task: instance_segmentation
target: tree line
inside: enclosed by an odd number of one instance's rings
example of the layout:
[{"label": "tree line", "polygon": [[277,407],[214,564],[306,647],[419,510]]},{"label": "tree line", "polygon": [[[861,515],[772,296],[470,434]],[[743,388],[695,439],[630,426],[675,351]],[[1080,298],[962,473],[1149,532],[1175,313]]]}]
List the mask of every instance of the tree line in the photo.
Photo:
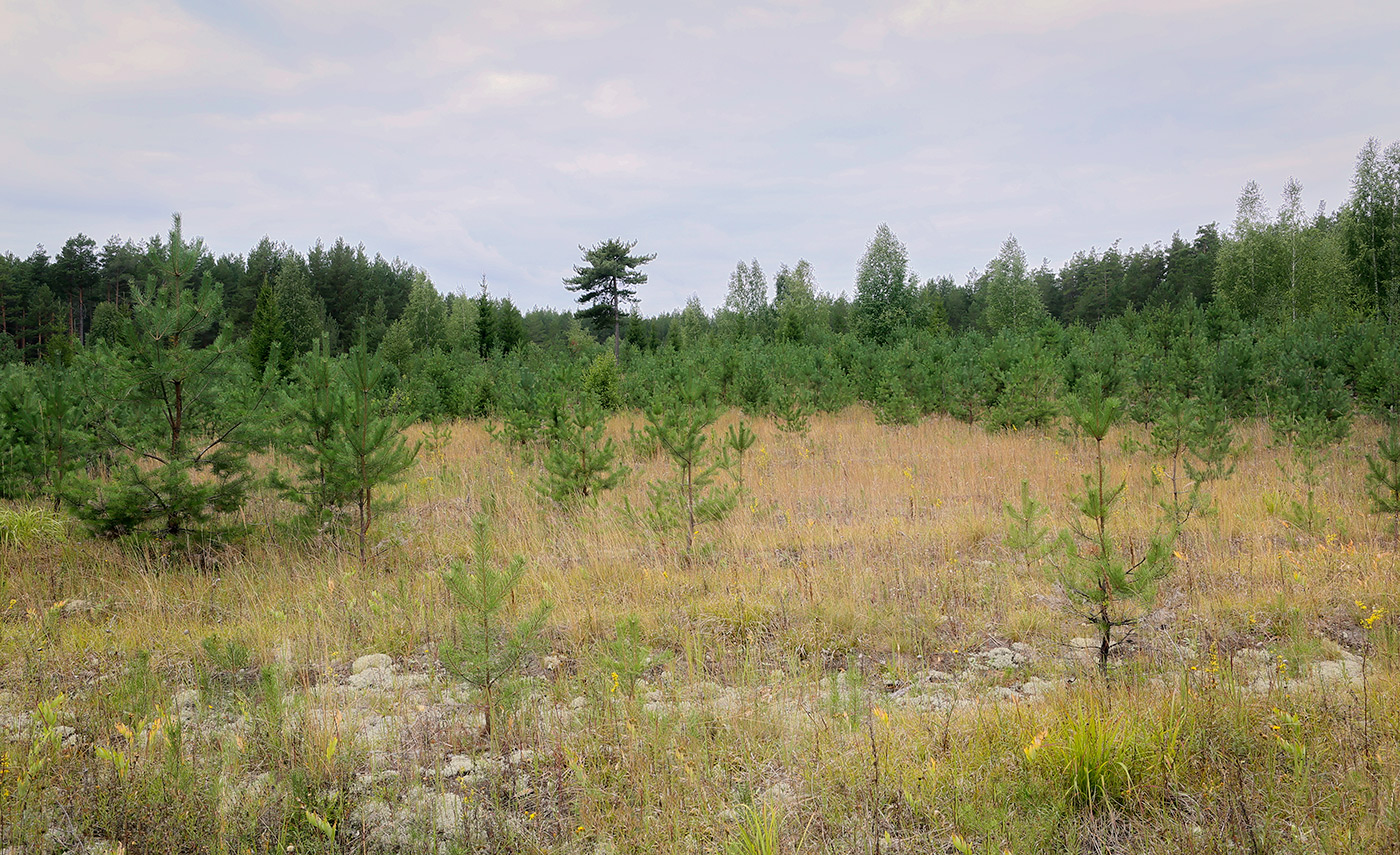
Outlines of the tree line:
[{"label": "tree line", "polygon": [[[1383,149],[1373,140],[1359,156],[1352,197],[1340,210],[1304,217],[1300,189],[1291,181],[1272,215],[1257,185],[1246,186],[1231,230],[1202,226],[1191,242],[1079,253],[1057,271],[1030,268],[1015,237],[964,283],[914,274],[904,244],[880,225],[862,257],[850,297],[820,290],[811,264],[779,265],[771,281],[757,260],[737,264],[723,305],[709,312],[694,297],[683,310],[644,318],[634,308],[651,256],[616,238],[591,247],[562,287],[578,295],[583,310],[518,309],[506,298],[440,294],[423,271],[340,241],[301,253],[265,238],[246,256],[214,256],[176,226],[142,245],[112,238],[101,250],[80,234],[51,260],[42,252],[0,261],[0,496],[43,494],[107,532],[162,531],[170,539],[211,524],[255,487],[245,461],[252,451],[274,445],[301,468],[278,475],[280,488],[317,526],[336,514],[355,516],[363,550],[375,502],[375,485],[411,457],[396,437],[410,420],[488,419],[503,440],[586,461],[599,436],[592,416],[623,408],[660,415],[681,389],[691,410],[734,407],[800,430],[809,414],[864,402],[885,423],[906,423],[939,412],[997,429],[1051,424],[1087,389],[1125,401],[1126,417],[1154,425],[1183,400],[1234,417],[1266,417],[1285,434],[1301,423],[1336,441],[1355,408],[1393,415],[1400,404],[1400,348],[1395,331],[1400,262],[1400,143]],[[374,455],[384,455],[383,475],[368,477]]]}]

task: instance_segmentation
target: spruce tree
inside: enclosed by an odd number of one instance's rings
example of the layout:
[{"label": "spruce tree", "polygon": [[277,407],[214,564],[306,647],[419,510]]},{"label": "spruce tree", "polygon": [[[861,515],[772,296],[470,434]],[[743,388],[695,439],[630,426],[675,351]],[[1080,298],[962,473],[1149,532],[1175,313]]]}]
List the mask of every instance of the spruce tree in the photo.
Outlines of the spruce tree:
[{"label": "spruce tree", "polygon": [[[268,364],[269,358],[281,351],[284,334],[281,317],[274,291],[267,281],[264,281],[259,291],[246,344],[248,360],[256,372],[261,374]],[[279,371],[286,366],[276,365]]]},{"label": "spruce tree", "polygon": [[282,359],[289,368],[300,355],[312,349],[326,330],[324,301],[312,291],[299,256],[293,254],[282,263],[274,282],[273,295],[281,324]]}]

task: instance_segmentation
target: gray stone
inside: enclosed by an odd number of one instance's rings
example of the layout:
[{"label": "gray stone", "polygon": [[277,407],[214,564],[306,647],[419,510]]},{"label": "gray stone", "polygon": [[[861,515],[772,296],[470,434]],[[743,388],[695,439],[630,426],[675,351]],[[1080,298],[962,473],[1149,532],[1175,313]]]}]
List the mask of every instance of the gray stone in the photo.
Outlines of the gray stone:
[{"label": "gray stone", "polygon": [[1010,649],[1005,647],[997,647],[976,655],[976,660],[981,666],[990,670],[1006,670],[1015,667],[1018,663],[1018,655]]},{"label": "gray stone", "polygon": [[1040,678],[1033,677],[1027,680],[1020,685],[1020,693],[1028,697],[1033,697],[1037,698],[1042,697],[1056,690],[1062,684]]},{"label": "gray stone", "polygon": [[386,654],[377,653],[363,655],[354,660],[351,669],[351,673],[357,675],[371,669],[391,669],[393,665],[392,658]]},{"label": "gray stone", "polygon": [[390,669],[386,667],[372,667],[354,673],[348,680],[348,684],[353,688],[361,690],[376,688],[392,688],[395,683],[395,678]]},{"label": "gray stone", "polygon": [[1316,680],[1324,685],[1333,685],[1341,683],[1358,685],[1362,682],[1361,663],[1359,658],[1348,656],[1343,659],[1318,662],[1312,666],[1312,674]]},{"label": "gray stone", "polygon": [[468,774],[475,770],[476,765],[471,755],[455,754],[449,757],[441,772],[443,777],[456,777]]},{"label": "gray stone", "polygon": [[369,746],[383,745],[392,739],[399,723],[395,717],[372,715],[361,721],[358,730],[358,736]]}]

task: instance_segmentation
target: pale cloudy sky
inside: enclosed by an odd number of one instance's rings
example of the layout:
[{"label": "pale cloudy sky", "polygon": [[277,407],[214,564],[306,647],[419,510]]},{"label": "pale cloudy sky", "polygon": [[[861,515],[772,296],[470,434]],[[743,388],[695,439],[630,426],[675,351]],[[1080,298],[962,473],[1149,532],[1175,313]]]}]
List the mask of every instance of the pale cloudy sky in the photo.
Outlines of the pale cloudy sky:
[{"label": "pale cloudy sky", "polygon": [[522,306],[571,304],[561,284],[585,245],[618,236],[657,256],[641,294],[646,314],[678,308],[692,293],[714,308],[738,259],[758,258],[768,272],[806,257],[825,291],[852,290],[855,267],[877,225],[885,221],[908,246],[915,271],[964,279],[1014,233],[1033,261],[1058,265],[1077,249],[1165,241],[1213,220],[1228,225],[1240,187],[1253,178],[1274,201],[1290,174],[1302,181],[1309,206],[1344,202],[1356,153],[1368,137],[1400,140],[1400,2],[1227,0],[894,0],[864,3],[781,0],[754,3],[536,0],[416,3],[357,0],[129,0],[0,0],[0,250],[26,256],[40,242],[53,253],[73,234],[143,238],[164,230],[174,210],[217,252],[247,252],[264,233],[301,249],[339,237],[425,268],[441,291],[473,290],[481,277]]}]

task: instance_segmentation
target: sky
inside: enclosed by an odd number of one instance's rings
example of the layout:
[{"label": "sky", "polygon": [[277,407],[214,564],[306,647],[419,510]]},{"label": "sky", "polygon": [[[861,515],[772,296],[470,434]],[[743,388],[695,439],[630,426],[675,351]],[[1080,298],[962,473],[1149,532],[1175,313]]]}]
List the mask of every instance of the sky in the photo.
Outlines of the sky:
[{"label": "sky", "polygon": [[588,246],[618,237],[655,256],[639,294],[646,315],[675,310],[695,295],[711,310],[721,304],[737,261],[757,259],[768,274],[806,258],[825,292],[853,292],[856,267],[878,224],[887,223],[908,248],[912,270],[962,281],[1014,235],[1031,260],[1057,267],[1079,250],[1155,243],[1214,221],[1229,226],[1242,185],[1254,179],[1275,202],[1289,176],[1301,181],[1308,206],[1344,204],[1357,154],[1366,140],[1400,141],[1400,2],[1229,0],[946,0],[717,2],[569,0],[391,3],[380,0],[125,0],[0,0],[0,250],[25,256],[41,243],[53,254],[74,234],[142,239],[167,230],[173,212],[216,253],[246,253],[265,235],[300,249],[339,237],[423,268],[440,291],[476,293],[481,283],[522,307],[573,305],[562,283]]}]

